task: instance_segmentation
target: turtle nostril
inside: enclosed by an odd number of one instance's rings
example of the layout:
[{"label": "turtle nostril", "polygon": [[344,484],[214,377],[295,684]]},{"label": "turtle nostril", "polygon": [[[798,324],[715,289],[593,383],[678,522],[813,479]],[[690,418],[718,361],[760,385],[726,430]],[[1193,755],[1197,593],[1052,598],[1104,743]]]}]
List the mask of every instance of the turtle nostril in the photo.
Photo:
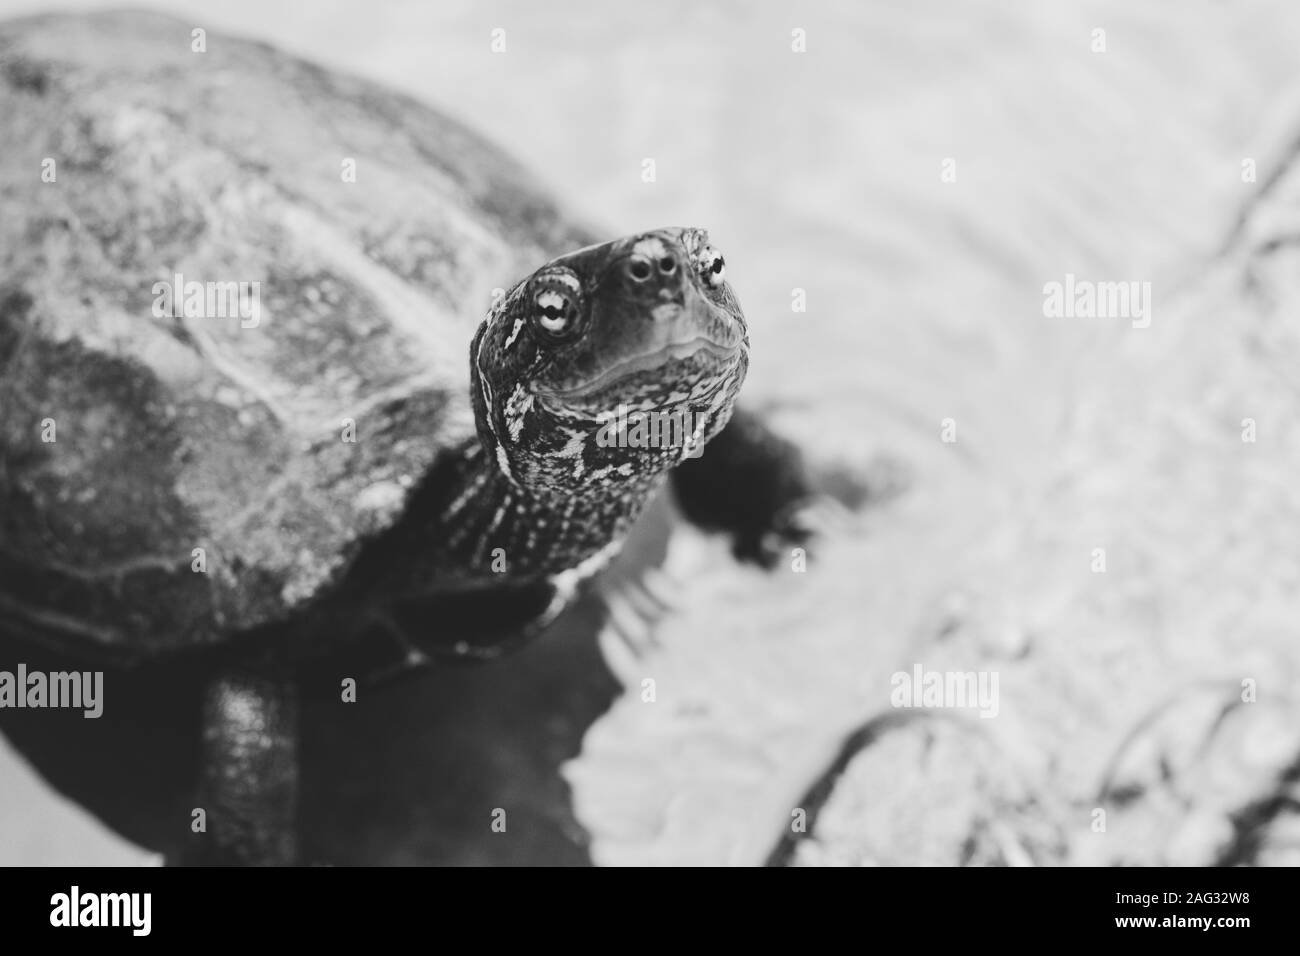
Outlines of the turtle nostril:
[{"label": "turtle nostril", "polygon": [[627,269],[628,273],[632,279],[638,282],[643,282],[649,278],[652,272],[651,266],[648,260],[638,257],[630,260]]},{"label": "turtle nostril", "polygon": [[676,268],[676,260],[670,256],[664,256],[659,260],[658,265],[660,272],[665,275],[672,275]]}]

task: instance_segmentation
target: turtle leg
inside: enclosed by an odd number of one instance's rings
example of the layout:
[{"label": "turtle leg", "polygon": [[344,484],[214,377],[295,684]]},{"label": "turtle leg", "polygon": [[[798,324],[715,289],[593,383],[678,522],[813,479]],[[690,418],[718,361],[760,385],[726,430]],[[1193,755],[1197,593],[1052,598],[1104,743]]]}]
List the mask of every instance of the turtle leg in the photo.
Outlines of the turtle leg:
[{"label": "turtle leg", "polygon": [[[205,865],[291,865],[297,862],[298,720],[298,691],[296,678],[282,672],[258,668],[230,667],[216,672],[205,690],[202,717],[203,732],[200,795],[193,820],[204,819],[205,830],[190,834],[190,848],[182,862]],[[199,829],[192,820],[191,830]]]},{"label": "turtle leg", "polygon": [[529,581],[449,592],[399,603],[393,615],[394,626],[427,662],[437,663],[455,661],[476,662],[491,661],[523,648],[535,641],[576,597],[577,587],[558,587],[551,579]]},{"label": "turtle leg", "polygon": [[785,548],[803,545],[811,536],[811,531],[801,520],[802,509],[816,498],[801,452],[794,444],[774,433],[755,415],[737,407],[727,425],[706,444],[700,457],[686,459],[672,472],[676,499],[686,517],[706,530],[724,531],[732,536],[734,553],[738,559],[770,568],[779,560]]},{"label": "turtle leg", "polygon": [[388,606],[368,608],[362,616],[356,637],[347,648],[322,661],[305,664],[304,680],[315,683],[325,673],[331,681],[337,673],[353,674],[366,688],[384,686],[442,664],[488,662],[508,655],[534,642],[576,597],[576,588],[565,591],[547,579],[444,592],[398,601]]}]

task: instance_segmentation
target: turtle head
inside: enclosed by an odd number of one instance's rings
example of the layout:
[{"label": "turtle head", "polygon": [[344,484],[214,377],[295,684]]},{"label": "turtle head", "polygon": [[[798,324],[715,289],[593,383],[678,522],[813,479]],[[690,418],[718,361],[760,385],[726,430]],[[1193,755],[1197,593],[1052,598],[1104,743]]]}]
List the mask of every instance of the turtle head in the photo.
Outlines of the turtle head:
[{"label": "turtle head", "polygon": [[471,345],[472,396],[481,440],[506,476],[521,489],[539,495],[567,495],[600,486],[645,487],[684,458],[698,454],[706,441],[726,424],[749,362],[747,327],[738,301],[726,279],[724,258],[700,228],[665,228],[585,248],[553,260],[511,289],[491,311]]}]

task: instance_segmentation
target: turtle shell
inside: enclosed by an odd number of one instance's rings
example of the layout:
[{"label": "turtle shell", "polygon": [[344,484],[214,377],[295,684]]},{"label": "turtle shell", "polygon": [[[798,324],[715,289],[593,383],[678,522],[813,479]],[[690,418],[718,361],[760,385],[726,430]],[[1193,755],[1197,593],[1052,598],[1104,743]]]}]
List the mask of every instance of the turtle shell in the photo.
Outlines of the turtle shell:
[{"label": "turtle shell", "polygon": [[365,540],[400,521],[411,492],[436,459],[472,437],[467,346],[493,295],[556,255],[591,241],[508,157],[462,125],[406,96],[252,43],[209,34],[200,53],[189,24],[151,13],[26,18],[0,27],[0,433],[0,629],[62,648],[134,657],[215,643],[291,616],[335,585]]}]

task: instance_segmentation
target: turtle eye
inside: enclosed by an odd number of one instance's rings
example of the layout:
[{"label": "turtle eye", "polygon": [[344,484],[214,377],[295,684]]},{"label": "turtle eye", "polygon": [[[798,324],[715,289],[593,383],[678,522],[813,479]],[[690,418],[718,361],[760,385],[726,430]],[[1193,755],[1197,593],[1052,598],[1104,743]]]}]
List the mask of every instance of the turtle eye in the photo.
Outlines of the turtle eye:
[{"label": "turtle eye", "polygon": [[532,295],[533,322],[548,336],[558,339],[568,337],[578,325],[579,311],[579,290],[566,281],[556,281],[558,277],[550,276],[539,282]]},{"label": "turtle eye", "polygon": [[697,267],[701,278],[709,288],[716,289],[722,286],[725,280],[725,260],[721,253],[710,246],[705,246],[697,255]]},{"label": "turtle eye", "polygon": [[549,267],[534,277],[531,288],[531,320],[545,336],[555,339],[567,338],[578,328],[581,311],[582,290],[580,281],[571,271],[563,268]]}]

